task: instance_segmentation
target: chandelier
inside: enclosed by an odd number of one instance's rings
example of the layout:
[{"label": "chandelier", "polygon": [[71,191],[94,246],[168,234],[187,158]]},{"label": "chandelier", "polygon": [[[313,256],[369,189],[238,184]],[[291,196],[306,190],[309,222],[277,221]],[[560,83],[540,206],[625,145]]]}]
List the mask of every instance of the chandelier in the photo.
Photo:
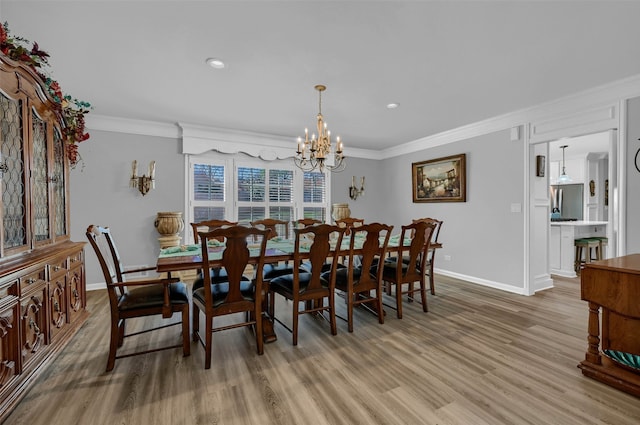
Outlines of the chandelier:
[{"label": "chandelier", "polygon": [[338,172],[343,171],[346,167],[345,158],[343,154],[343,144],[340,140],[339,135],[336,139],[335,150],[332,149],[331,134],[324,121],[321,111],[321,96],[323,91],[327,89],[325,85],[316,85],[315,88],[319,93],[319,111],[317,115],[317,137],[315,133],[309,139],[309,133],[306,127],[304,141],[299,136],[297,142],[297,150],[294,159],[296,166],[305,171],[311,171],[317,169],[322,172],[326,169],[332,172]]}]

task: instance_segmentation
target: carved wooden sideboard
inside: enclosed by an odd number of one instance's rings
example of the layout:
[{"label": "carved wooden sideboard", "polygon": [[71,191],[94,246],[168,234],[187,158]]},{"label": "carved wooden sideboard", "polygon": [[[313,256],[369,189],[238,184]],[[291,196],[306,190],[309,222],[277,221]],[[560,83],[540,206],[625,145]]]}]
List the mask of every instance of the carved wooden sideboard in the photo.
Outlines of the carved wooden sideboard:
[{"label": "carved wooden sideboard", "polygon": [[0,423],[4,420],[34,382],[37,376],[46,369],[87,318],[84,258],[84,242],[71,242],[69,236],[69,163],[67,159],[61,129],[64,124],[58,107],[49,96],[45,85],[33,70],[0,54],[0,181],[1,185],[0,224]]},{"label": "carved wooden sideboard", "polygon": [[619,389],[640,397],[640,253],[585,264],[581,272],[581,298],[589,302],[588,337],[588,348],[584,359],[579,365],[583,374]]}]

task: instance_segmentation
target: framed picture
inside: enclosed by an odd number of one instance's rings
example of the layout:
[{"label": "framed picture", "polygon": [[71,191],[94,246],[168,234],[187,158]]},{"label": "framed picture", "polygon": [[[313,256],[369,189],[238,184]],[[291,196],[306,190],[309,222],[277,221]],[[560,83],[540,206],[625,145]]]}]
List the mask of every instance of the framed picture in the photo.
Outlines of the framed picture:
[{"label": "framed picture", "polygon": [[451,156],[413,163],[412,170],[413,202],[466,202],[466,154],[460,154]]},{"label": "framed picture", "polygon": [[544,177],[545,175],[545,156],[543,155],[537,155],[536,158],[536,176],[539,177]]}]

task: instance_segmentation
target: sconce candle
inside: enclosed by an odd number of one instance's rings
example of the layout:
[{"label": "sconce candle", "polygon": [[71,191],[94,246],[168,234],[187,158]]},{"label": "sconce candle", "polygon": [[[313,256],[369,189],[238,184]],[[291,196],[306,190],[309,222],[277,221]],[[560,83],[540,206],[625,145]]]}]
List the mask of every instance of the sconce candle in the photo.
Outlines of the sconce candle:
[{"label": "sconce candle", "polygon": [[356,178],[354,175],[352,178],[352,183],[350,187],[349,188],[349,195],[352,200],[356,200],[358,197],[364,195],[364,189],[365,179],[364,175],[361,179],[361,184],[359,190],[356,186]]},{"label": "sconce candle", "polygon": [[151,161],[149,165],[149,175],[137,176],[137,162],[135,159],[132,163],[132,175],[130,179],[130,187],[138,189],[143,196],[150,190],[155,188],[155,161]]}]

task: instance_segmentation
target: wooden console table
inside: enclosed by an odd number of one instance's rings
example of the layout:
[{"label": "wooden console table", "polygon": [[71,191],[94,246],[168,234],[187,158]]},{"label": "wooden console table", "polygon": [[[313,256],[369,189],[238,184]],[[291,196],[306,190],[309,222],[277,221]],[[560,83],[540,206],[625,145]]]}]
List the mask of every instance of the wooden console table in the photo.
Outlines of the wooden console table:
[{"label": "wooden console table", "polygon": [[[640,254],[634,254],[585,264],[581,272],[581,298],[589,303],[588,336],[588,347],[585,358],[578,366],[584,375],[600,381],[636,396],[640,396],[640,332]],[[602,321],[600,321],[600,309],[602,309]],[[617,358],[627,358],[627,360],[613,360]]]}]

